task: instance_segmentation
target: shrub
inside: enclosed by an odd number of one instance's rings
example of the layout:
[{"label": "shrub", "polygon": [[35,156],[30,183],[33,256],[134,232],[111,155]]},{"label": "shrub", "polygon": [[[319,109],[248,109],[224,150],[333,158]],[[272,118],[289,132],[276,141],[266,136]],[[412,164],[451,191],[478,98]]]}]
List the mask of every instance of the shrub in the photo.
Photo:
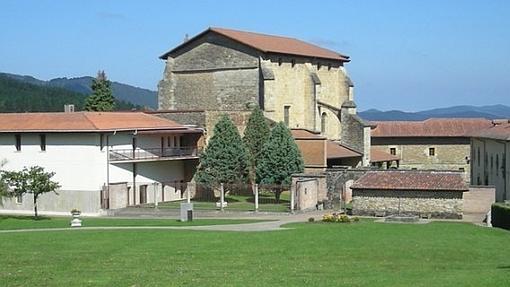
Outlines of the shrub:
[{"label": "shrub", "polygon": [[308,222],[315,222],[315,221],[314,217],[310,217],[309,219],[308,217]]},{"label": "shrub", "polygon": [[353,221],[355,222],[359,222],[360,221],[359,217],[353,217]]},{"label": "shrub", "polygon": [[492,226],[506,229],[510,230],[510,205],[506,204],[498,203],[496,203],[492,205],[491,210],[491,220]]},{"label": "shrub", "polygon": [[344,214],[334,213],[332,214],[327,214],[323,215],[322,221],[325,222],[332,222],[345,223],[349,223],[351,222],[351,218]]}]

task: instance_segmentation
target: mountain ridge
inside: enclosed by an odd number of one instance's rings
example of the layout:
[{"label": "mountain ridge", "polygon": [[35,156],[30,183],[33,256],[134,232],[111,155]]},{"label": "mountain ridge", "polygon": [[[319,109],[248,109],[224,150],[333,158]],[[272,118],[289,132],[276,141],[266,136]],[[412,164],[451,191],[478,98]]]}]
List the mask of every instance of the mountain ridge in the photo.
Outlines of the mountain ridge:
[{"label": "mountain ridge", "polygon": [[499,119],[506,119],[510,118],[510,107],[502,104],[496,104],[494,105],[477,106],[469,105],[462,105],[432,109],[415,112],[408,112],[397,110],[382,111],[377,109],[370,109],[358,113],[358,115],[364,119],[374,121],[420,121],[432,118],[476,118]]},{"label": "mountain ridge", "polygon": [[[69,78],[65,77],[54,78],[47,81],[38,79],[30,75],[23,75],[0,72],[0,75],[4,75],[11,78],[28,83],[43,86],[57,87],[87,95],[92,94],[91,86],[93,77],[89,76],[73,77]],[[111,81],[112,91],[115,98],[141,106],[143,106],[154,109],[157,109],[157,92],[151,90],[130,85],[114,81]]]}]

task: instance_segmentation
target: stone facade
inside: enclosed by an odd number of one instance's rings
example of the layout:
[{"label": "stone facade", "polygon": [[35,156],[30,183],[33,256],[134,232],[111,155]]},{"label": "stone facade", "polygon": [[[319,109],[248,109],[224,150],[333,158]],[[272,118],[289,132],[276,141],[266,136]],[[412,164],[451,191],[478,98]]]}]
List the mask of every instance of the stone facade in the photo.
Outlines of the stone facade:
[{"label": "stone facade", "polygon": [[[469,183],[470,166],[469,162],[470,156],[470,143],[468,138],[399,138],[376,138],[372,137],[371,143],[373,148],[389,153],[393,149],[400,158],[399,167],[403,169],[432,170],[452,170],[463,171],[465,180]],[[434,155],[430,154],[430,149],[434,149]]]},{"label": "stone facade", "polygon": [[353,214],[370,216],[381,215],[385,216],[392,215],[413,215],[430,218],[438,218],[461,219],[463,212],[463,199],[462,201],[463,192],[445,191],[419,191],[397,190],[367,190],[353,189]]},{"label": "stone facade", "polygon": [[[353,85],[346,72],[344,65],[345,60],[338,60],[281,53],[271,53],[257,49],[212,30],[208,30],[161,57],[167,61],[163,77],[158,86],[159,110],[196,110],[228,112],[232,116],[251,110],[254,105],[260,106],[267,118],[275,122],[287,121],[289,128],[301,128],[320,132],[329,139],[341,141],[344,145],[357,144],[356,150],[370,153],[365,144],[367,132],[363,127],[350,121],[356,114],[355,109],[345,115],[341,108],[344,103],[353,101]],[[215,118],[207,119],[210,114],[206,114],[205,125],[199,125],[209,131],[215,122]],[[343,137],[352,134],[355,139],[350,138],[342,141]],[[242,124],[246,121],[240,121],[235,124]],[[240,131],[244,130],[244,126],[240,126]],[[367,166],[369,161],[363,161]]]}]

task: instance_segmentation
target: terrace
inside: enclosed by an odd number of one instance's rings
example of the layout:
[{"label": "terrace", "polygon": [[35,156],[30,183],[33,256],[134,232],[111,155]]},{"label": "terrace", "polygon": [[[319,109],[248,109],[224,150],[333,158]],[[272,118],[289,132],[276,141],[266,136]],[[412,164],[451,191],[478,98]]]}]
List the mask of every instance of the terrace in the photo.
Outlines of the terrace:
[{"label": "terrace", "polygon": [[194,159],[198,159],[199,155],[199,150],[197,146],[191,146],[187,147],[173,147],[147,148],[125,149],[114,149],[110,150],[108,155],[110,163],[140,162],[151,161],[171,160]]}]

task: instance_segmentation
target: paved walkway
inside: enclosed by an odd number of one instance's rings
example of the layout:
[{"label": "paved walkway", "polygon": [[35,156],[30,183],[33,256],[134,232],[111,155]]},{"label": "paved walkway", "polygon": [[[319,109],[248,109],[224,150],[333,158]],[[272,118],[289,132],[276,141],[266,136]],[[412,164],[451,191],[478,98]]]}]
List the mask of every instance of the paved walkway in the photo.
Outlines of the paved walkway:
[{"label": "paved walkway", "polygon": [[[41,232],[56,231],[73,231],[96,230],[188,230],[211,231],[226,231],[249,232],[284,230],[288,228],[282,228],[281,226],[288,223],[299,222],[305,222],[308,218],[313,217],[317,220],[326,212],[322,211],[317,212],[311,212],[307,213],[281,216],[269,215],[258,215],[243,218],[255,219],[261,219],[274,220],[272,221],[268,221],[251,223],[215,225],[193,226],[122,226],[100,227],[60,228],[40,228],[28,229],[6,230],[0,230],[0,234],[5,233]],[[236,217],[240,220],[244,217]],[[221,219],[219,216],[215,218]],[[230,219],[233,217],[225,217]]]}]

